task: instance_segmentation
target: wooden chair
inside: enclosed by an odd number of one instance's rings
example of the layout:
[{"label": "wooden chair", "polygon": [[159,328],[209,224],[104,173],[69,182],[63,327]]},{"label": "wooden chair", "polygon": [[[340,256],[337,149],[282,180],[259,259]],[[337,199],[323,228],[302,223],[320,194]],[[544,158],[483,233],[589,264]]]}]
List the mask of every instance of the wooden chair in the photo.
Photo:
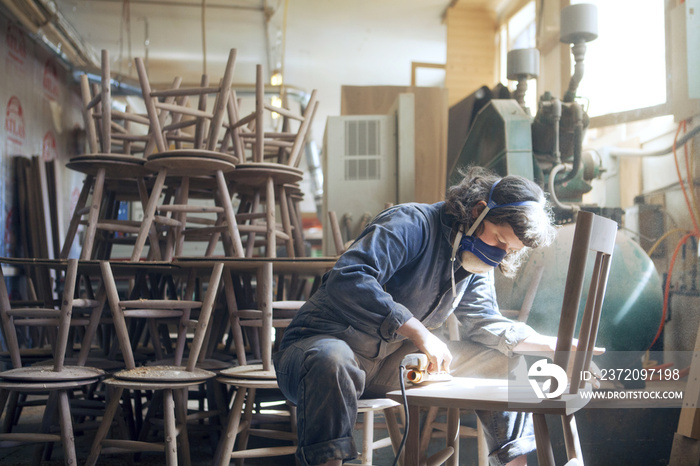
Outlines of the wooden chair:
[{"label": "wooden chair", "polygon": [[[200,87],[157,90],[151,88],[143,60],[137,57],[135,61],[152,129],[150,133],[154,140],[157,152],[148,156],[146,167],[158,173],[145,209],[143,219],[131,259],[135,261],[139,260],[153,223],[167,227],[167,241],[163,258],[169,260],[182,254],[185,238],[208,242],[205,255],[211,255],[221,237],[227,257],[243,257],[243,249],[225,175],[235,170],[238,158],[227,151],[227,138],[223,137],[222,130],[227,108],[237,50],[231,49],[223,77],[217,85],[209,86],[207,77],[203,76]],[[160,197],[166,184],[176,192],[174,201],[170,204]],[[210,201],[195,205],[189,201],[196,195]],[[191,216],[192,213],[207,214],[211,217]],[[207,99],[214,96],[213,106],[209,107]],[[190,98],[196,102],[196,109],[189,106]],[[175,101],[169,104],[166,100],[173,97]]]},{"label": "wooden chair", "polygon": [[[230,126],[227,130],[232,142],[231,146],[240,159],[236,170],[227,175],[234,184],[236,193],[241,201],[237,217],[241,234],[247,236],[245,256],[252,257],[256,246],[263,245],[265,249],[264,257],[277,257],[277,240],[285,241],[287,257],[295,257],[294,235],[302,233],[293,231],[288,202],[288,185],[295,185],[303,179],[303,173],[298,167],[310,127],[318,104],[315,90],[311,93],[311,97],[302,114],[298,115],[284,108],[279,108],[265,103],[262,65],[256,67],[256,97],[255,112],[240,118],[235,97],[229,99],[228,107]],[[278,133],[265,131],[265,111],[277,113],[288,119],[298,120],[299,124],[297,130]],[[280,210],[281,228],[277,226],[276,208]],[[270,163],[266,155],[270,148],[275,160]],[[262,237],[262,241],[256,243],[257,237]]]},{"label": "wooden chair", "polygon": [[[406,393],[411,418],[415,420],[421,407],[448,407],[448,451],[454,451],[449,464],[457,464],[459,442],[456,433],[459,426],[459,409],[472,409],[530,412],[533,416],[539,465],[555,465],[545,415],[554,414],[561,417],[568,459],[581,465],[583,461],[574,415],[589,400],[580,396],[579,391],[585,386],[581,378],[582,371],[589,370],[597,333],[616,235],[617,224],[612,220],[582,211],[578,215],[564,293],[556,349],[553,362],[561,368],[568,368],[567,376],[570,383],[566,392],[557,398],[538,400],[532,387],[526,382],[520,386],[511,381],[498,379],[455,378],[451,381],[408,389]],[[585,280],[588,255],[592,250],[595,258],[580,326],[577,349],[570,364],[572,342]],[[411,450],[407,450],[405,455],[406,465],[419,464],[419,429],[413,422],[409,427],[407,445]],[[387,396],[396,400],[401,400],[401,392],[393,391]],[[552,390],[557,386],[552,379]]]},{"label": "wooden chair", "polygon": [[[150,123],[146,116],[134,113],[128,108],[123,112],[112,108],[111,80],[108,51],[102,50],[101,85],[90,86],[87,75],[80,76],[80,84],[83,106],[83,114],[89,150],[88,154],[73,157],[66,166],[87,175],[70,222],[60,255],[61,258],[67,258],[73,245],[80,224],[86,224],[85,234],[80,259],[110,258],[112,242],[127,242],[128,238],[117,238],[117,232],[127,236],[135,235],[139,230],[140,222],[116,219],[120,200],[139,201],[145,205],[148,198],[146,180],[154,172],[145,167],[146,157],[154,146],[147,143]],[[105,234],[104,241],[97,241],[99,232]],[[103,245],[103,251],[95,251],[97,244]]]},{"label": "wooden chair", "polygon": [[[187,433],[187,389],[197,386],[214,377],[214,373],[197,368],[197,364],[219,287],[223,264],[219,263],[214,264],[209,279],[206,293],[201,301],[192,301],[187,299],[167,300],[120,300],[111,265],[103,260],[100,265],[120,346],[127,368],[114,374],[113,378],[105,380],[104,384],[112,391],[104,416],[96,434],[86,464],[94,465],[101,453],[147,451],[165,453],[166,465],[178,464],[178,438],[180,446],[181,459],[184,464],[190,464],[189,441]],[[154,443],[133,440],[107,439],[108,434],[124,390],[140,390],[163,391],[164,443]],[[131,339],[125,322],[126,317],[140,318],[169,317],[179,316],[178,343],[174,365],[137,367],[134,358]],[[184,357],[187,334],[187,329],[195,328],[188,355]],[[199,309],[197,320],[193,318],[192,312]],[[185,298],[193,288],[189,286]]]},{"label": "wooden chair", "polygon": [[[44,414],[41,433],[16,433],[4,431],[0,436],[0,446],[13,446],[26,443],[37,443],[58,442],[62,444],[66,465],[75,465],[77,461],[74,441],[72,416],[69,404],[69,393],[76,389],[94,384],[105,374],[102,370],[83,366],[69,366],[65,364],[66,350],[69,344],[69,333],[71,324],[87,324],[89,319],[72,319],[73,308],[81,306],[97,309],[97,302],[73,298],[77,278],[78,262],[76,258],[68,261],[62,296],[56,307],[12,307],[2,271],[0,269],[0,316],[3,334],[10,353],[13,368],[0,373],[0,413],[4,410],[10,394],[21,393],[38,394],[49,392],[49,399]],[[57,330],[52,337],[54,354],[53,362],[42,365],[23,366],[23,352],[20,348],[17,329],[22,326],[32,328],[40,326]],[[58,409],[60,435],[49,433],[55,409]],[[9,425],[8,419],[16,415],[9,405],[4,424]],[[81,343],[89,348],[91,338],[86,331],[87,338]],[[33,462],[37,465],[42,455],[36,454]]]}]

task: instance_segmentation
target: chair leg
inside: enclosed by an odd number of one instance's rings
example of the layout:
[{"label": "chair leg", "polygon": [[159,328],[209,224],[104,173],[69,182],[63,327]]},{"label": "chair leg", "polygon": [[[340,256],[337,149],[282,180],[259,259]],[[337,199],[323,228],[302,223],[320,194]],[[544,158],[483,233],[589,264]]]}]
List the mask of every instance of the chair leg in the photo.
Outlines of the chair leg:
[{"label": "chair leg", "polygon": [[5,418],[2,427],[1,433],[6,433],[10,432],[15,422],[16,416],[16,412],[18,407],[19,393],[15,391],[9,393],[5,391],[5,404],[7,404],[7,409]]},{"label": "chair leg", "polygon": [[266,229],[267,227],[266,236],[266,257],[271,258],[276,258],[276,240],[275,195],[274,182],[271,176],[267,178],[266,185]]},{"label": "chair leg", "polygon": [[231,454],[233,451],[241,418],[243,406],[246,396],[247,388],[238,387],[234,397],[233,405],[230,411],[226,430],[222,436],[217,449],[214,460],[214,464],[221,466],[229,466],[231,459]]},{"label": "chair leg", "polygon": [[219,200],[224,209],[224,215],[226,219],[226,224],[228,231],[228,235],[233,243],[235,253],[237,257],[244,257],[244,252],[239,230],[237,224],[234,210],[231,201],[231,196],[223,172],[219,171],[216,172],[217,182],[217,192],[220,198]]},{"label": "chair leg", "polygon": [[477,432],[478,456],[478,466],[488,466],[488,457],[489,453],[488,444],[487,445],[484,429],[480,419],[476,416]]},{"label": "chair leg", "polygon": [[540,466],[555,466],[554,457],[551,445],[546,419],[544,414],[533,414],[533,420],[535,433],[536,445],[538,461]]},{"label": "chair leg", "polygon": [[[132,254],[131,261],[137,261],[139,260],[146,241],[147,236],[150,234],[150,230],[153,223],[158,202],[164,186],[167,174],[167,170],[159,170],[150,196],[147,204],[144,208],[144,215]],[[157,243],[156,245],[151,245],[151,247],[160,247]]]},{"label": "chair leg", "polygon": [[77,461],[72,423],[72,419],[70,409],[67,391],[61,389],[58,393],[59,411],[59,420],[65,460],[65,465],[76,465]]},{"label": "chair leg", "polygon": [[363,426],[363,439],[362,450],[360,460],[363,465],[371,465],[373,460],[374,426],[374,411],[368,411],[364,413]]},{"label": "chair leg", "polygon": [[88,175],[85,180],[68,227],[62,248],[60,252],[60,259],[67,259],[71,248],[75,239],[82,215],[82,212],[86,205],[88,197],[94,183],[94,176]]},{"label": "chair leg", "polygon": [[278,188],[279,199],[278,203],[280,207],[280,211],[284,234],[285,232],[288,236],[286,243],[287,257],[295,258],[294,240],[294,236],[292,232],[292,228],[289,207],[287,200],[286,188],[281,184]]},{"label": "chair leg", "polygon": [[108,404],[107,404],[103,418],[97,431],[88,457],[85,463],[85,466],[94,466],[96,463],[102,448],[102,441],[106,438],[117,410],[124,388],[107,388],[110,395]]},{"label": "chair leg", "polygon": [[421,435],[420,451],[427,451],[429,444],[433,434],[433,424],[437,416],[439,408],[437,407],[429,407],[428,410]]},{"label": "chair leg", "polygon": [[447,444],[448,447],[453,447],[454,451],[451,457],[447,460],[446,465],[449,466],[458,466],[459,462],[460,430],[460,410],[457,408],[448,408],[447,419],[447,430],[446,434]]},{"label": "chair leg", "polygon": [[172,389],[166,389],[163,394],[164,435],[165,439],[165,447],[166,465],[171,466],[175,466],[178,464],[177,455],[177,431],[175,419],[175,409]]},{"label": "chair leg", "polygon": [[396,417],[396,411],[400,407],[394,407],[392,408],[388,408],[383,411],[388,432],[392,444],[392,448],[395,455],[398,451],[400,444],[402,436]]},{"label": "chair leg", "polygon": [[574,414],[562,416],[562,424],[568,460],[578,459],[581,464],[583,464],[583,458],[575,419]]},{"label": "chair leg", "polygon": [[88,260],[92,258],[92,251],[98,223],[103,194],[106,169],[104,168],[99,168],[95,178],[91,203],[87,223],[86,233],[81,255],[81,260]]},{"label": "chair leg", "polygon": [[175,410],[177,424],[181,426],[179,435],[181,448],[181,461],[184,466],[190,466],[191,460],[190,446],[187,425],[187,411],[188,389],[184,388],[174,392],[176,412]]}]

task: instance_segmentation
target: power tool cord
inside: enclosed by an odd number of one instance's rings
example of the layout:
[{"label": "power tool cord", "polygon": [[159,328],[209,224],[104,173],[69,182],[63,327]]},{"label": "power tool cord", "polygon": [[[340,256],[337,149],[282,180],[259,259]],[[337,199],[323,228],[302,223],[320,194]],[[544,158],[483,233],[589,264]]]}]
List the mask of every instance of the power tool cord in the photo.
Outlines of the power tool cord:
[{"label": "power tool cord", "polygon": [[401,364],[399,373],[401,390],[404,408],[405,417],[405,421],[404,432],[402,439],[393,462],[391,466],[396,466],[400,457],[406,441],[408,432],[409,420],[409,413],[405,389],[404,376],[405,366]]}]

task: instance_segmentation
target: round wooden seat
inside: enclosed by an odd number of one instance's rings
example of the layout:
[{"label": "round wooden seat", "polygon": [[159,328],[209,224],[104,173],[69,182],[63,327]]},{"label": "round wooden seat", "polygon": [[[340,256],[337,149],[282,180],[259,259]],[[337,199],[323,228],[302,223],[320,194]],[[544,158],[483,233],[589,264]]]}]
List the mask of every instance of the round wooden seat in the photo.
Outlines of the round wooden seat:
[{"label": "round wooden seat", "polygon": [[31,366],[12,369],[0,373],[0,380],[11,381],[34,382],[32,383],[47,382],[73,381],[97,378],[101,377],[105,375],[104,371],[96,368],[79,366],[64,366],[61,371],[55,371],[53,365],[46,365],[42,366]]},{"label": "round wooden seat", "polygon": [[263,370],[263,364],[251,364],[249,365],[235,366],[222,371],[220,373],[222,377],[228,377],[238,379],[274,380],[276,381],[276,374],[274,370]]},{"label": "round wooden seat", "polygon": [[114,379],[150,383],[164,383],[168,382],[179,383],[200,382],[215,377],[215,373],[196,367],[192,370],[188,370],[183,366],[162,365],[154,366],[150,366],[146,365],[132,369],[128,369],[117,372],[113,375]]},{"label": "round wooden seat", "polygon": [[156,171],[166,169],[169,176],[213,176],[218,171],[225,173],[231,172],[236,169],[236,165],[230,162],[216,158],[199,157],[175,155],[167,156],[148,160],[145,165],[148,169]]},{"label": "round wooden seat", "polygon": [[303,180],[303,173],[301,170],[279,164],[265,163],[243,163],[236,166],[236,171],[228,175],[227,178],[246,186],[263,187],[266,183],[268,178],[272,178],[275,185],[283,185],[297,183]]},{"label": "round wooden seat", "polygon": [[135,181],[137,177],[145,177],[153,174],[153,171],[145,167],[146,160],[136,156],[113,154],[89,154],[71,158],[66,166],[73,170],[90,175],[95,176],[100,169],[106,169],[110,179],[126,179]]},{"label": "round wooden seat", "polygon": [[[190,149],[179,149],[176,155],[195,158],[211,158],[228,162],[236,165],[239,161],[237,156],[233,154],[216,151],[212,151],[201,149]],[[171,151],[160,153],[155,153],[148,156],[148,160],[155,160],[172,156],[172,154]]]}]

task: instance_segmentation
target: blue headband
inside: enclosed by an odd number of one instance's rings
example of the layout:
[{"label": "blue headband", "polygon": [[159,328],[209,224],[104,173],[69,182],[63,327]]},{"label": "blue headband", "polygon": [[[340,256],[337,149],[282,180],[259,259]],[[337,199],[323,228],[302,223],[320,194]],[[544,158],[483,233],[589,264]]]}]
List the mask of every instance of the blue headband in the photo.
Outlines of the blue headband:
[{"label": "blue headband", "polygon": [[[502,180],[498,179],[492,186],[489,193],[487,204],[470,228],[467,233],[458,232],[458,235],[453,245],[452,258],[453,262],[457,254],[466,251],[471,252],[483,262],[489,266],[494,267],[501,263],[507,254],[507,251],[495,246],[488,245],[480,239],[473,236],[476,229],[490,210],[506,207],[534,204],[539,205],[539,202],[530,200],[507,203],[498,205],[493,201],[492,197],[495,187]],[[452,270],[452,280],[453,296],[457,297],[454,280],[454,267]]]}]

